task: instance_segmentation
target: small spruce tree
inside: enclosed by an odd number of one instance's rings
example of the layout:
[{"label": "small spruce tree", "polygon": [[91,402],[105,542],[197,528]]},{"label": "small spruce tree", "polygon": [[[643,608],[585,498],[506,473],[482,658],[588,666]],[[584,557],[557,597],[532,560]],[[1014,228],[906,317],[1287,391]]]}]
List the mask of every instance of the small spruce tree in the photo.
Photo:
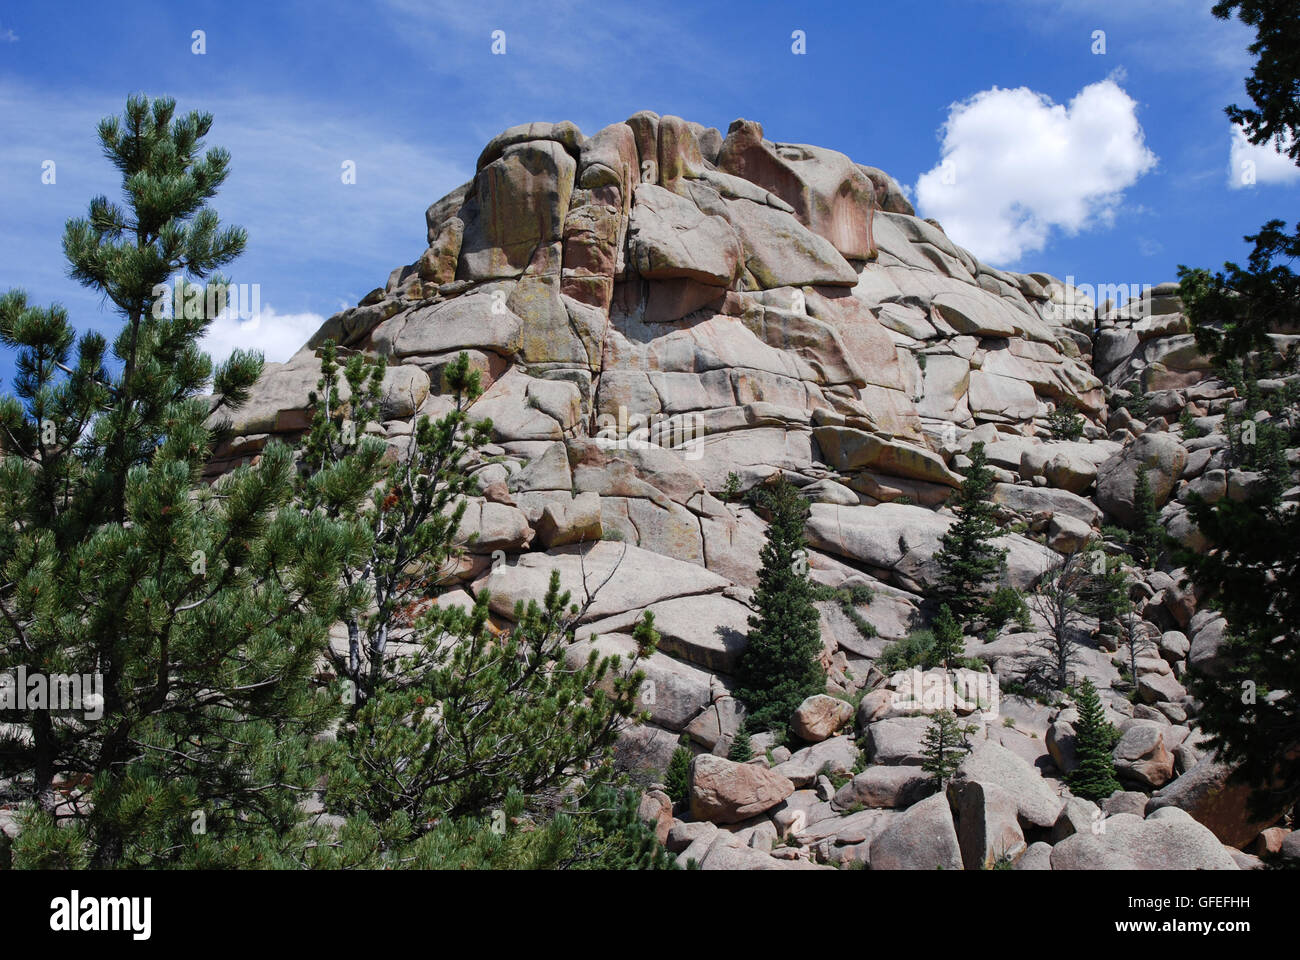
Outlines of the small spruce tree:
[{"label": "small spruce tree", "polygon": [[933,715],[922,740],[922,771],[929,775],[941,791],[953,776],[970,750],[969,736],[974,731],[972,726],[962,724],[953,712],[943,709]]},{"label": "small spruce tree", "polygon": [[990,496],[994,478],[988,467],[983,442],[976,442],[968,453],[970,464],[953,506],[957,519],[942,537],[940,550],[934,555],[941,571],[936,593],[940,601],[946,604],[965,629],[972,632],[974,624],[984,616],[990,592],[1005,560],[1006,550],[993,545],[993,541],[1005,532],[997,526]]},{"label": "small spruce tree", "polygon": [[947,604],[943,604],[935,618],[932,627],[934,642],[929,653],[930,663],[942,665],[945,670],[950,669],[964,654],[964,636],[960,625],[953,616]]},{"label": "small spruce tree", "polygon": [[682,734],[677,747],[671,756],[665,778],[666,791],[671,799],[675,802],[686,799],[689,793],[689,773],[694,754],[687,734]]},{"label": "small spruce tree", "polygon": [[728,751],[728,759],[737,762],[746,762],[752,758],[752,743],[748,732],[742,729],[733,740]]},{"label": "small spruce tree", "polygon": [[1121,788],[1116,776],[1112,752],[1117,739],[1117,730],[1106,720],[1101,700],[1091,679],[1085,677],[1079,686],[1075,702],[1080,717],[1075,724],[1077,767],[1066,777],[1071,789],[1077,796],[1099,803]]},{"label": "small spruce tree", "polygon": [[1147,471],[1140,468],[1135,479],[1134,503],[1135,517],[1133,528],[1133,536],[1129,544],[1136,548],[1143,563],[1148,566],[1154,566],[1159,560],[1165,538]]},{"label": "small spruce tree", "polygon": [[796,707],[809,696],[825,691],[825,673],[818,657],[822,646],[818,612],[813,603],[813,589],[807,574],[803,527],[809,504],[782,475],[761,499],[771,515],[766,542],[760,554],[762,563],[755,598],[756,613],[749,618],[750,632],[738,666],[739,684],[736,695],[747,707],[749,730],[768,730],[786,725]]}]

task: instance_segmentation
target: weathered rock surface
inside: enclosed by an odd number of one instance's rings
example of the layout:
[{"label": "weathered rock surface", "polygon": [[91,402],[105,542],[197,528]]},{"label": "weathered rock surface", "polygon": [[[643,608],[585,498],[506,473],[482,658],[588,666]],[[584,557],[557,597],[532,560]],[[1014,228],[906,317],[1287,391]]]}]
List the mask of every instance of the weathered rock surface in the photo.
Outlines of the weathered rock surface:
[{"label": "weathered rock surface", "polygon": [[794,792],[794,784],[788,779],[770,770],[760,763],[741,764],[707,754],[700,754],[693,759],[690,770],[690,804],[692,814],[695,818],[721,824],[742,822],[773,807]]},{"label": "weathered rock surface", "polygon": [[[997,481],[992,496],[1008,558],[1003,583],[1028,592],[1068,554],[1099,542],[1104,524],[1132,524],[1137,474],[1144,469],[1169,534],[1194,551],[1210,547],[1186,509],[1192,497],[1243,499],[1261,479],[1229,462],[1222,425],[1235,396],[1197,351],[1174,284],[1100,306],[1052,276],[996,270],[952,242],[937,223],[919,218],[890,175],[827,148],[769,140],[760,123],[739,119],[721,132],[646,111],[586,136],[573,123],[524,123],[489,141],[470,180],[425,210],[427,246],[355,306],[332,316],[286,364],[269,364],[243,409],[212,417],[224,429],[207,472],[214,477],[307,430],[323,342],[387,358],[379,423],[356,425],[386,443],[389,460],[409,458],[415,420],[452,409],[444,374],[463,350],[486,388],[470,416],[492,419],[492,443],[470,462],[481,493],[469,499],[459,537],[468,547],[447,588],[462,607],[488,591],[493,630],[512,630],[515,603],[542,597],[554,570],[580,609],[568,665],[595,651],[631,659],[636,621],[652,612],[661,642],[644,663],[646,724],[622,729],[616,759],[643,784],[658,783],[683,733],[694,747],[688,812],[647,787],[640,813],[671,850],[710,869],[983,868],[1013,860],[1017,869],[1235,867],[1221,846],[1249,847],[1271,823],[1246,814],[1243,791],[1205,756],[1187,673],[1224,676],[1226,624],[1174,570],[1132,570],[1135,610],[1156,643],[1139,658],[1135,692],[1118,684],[1114,637],[1082,624],[1078,674],[1091,676],[1124,734],[1113,755],[1128,790],[1105,800],[1106,832],[1089,829],[1096,809],[1068,795],[1061,777],[1075,766],[1075,711],[1003,695],[1000,714],[985,718],[973,688],[984,678],[1022,681],[1046,626],[1039,615],[966,648],[994,672],[957,671],[940,686],[978,732],[953,784],[940,794],[920,770],[928,715],[879,661],[887,646],[931,622],[939,546],[974,443],[982,442]],[[756,734],[753,762],[724,760],[746,716],[736,683],[750,628],[767,519],[743,495],[783,474],[812,502],[805,528],[809,577],[838,594],[818,597],[828,694],[808,697],[790,717],[790,745]],[[1080,412],[1079,439],[1056,439],[1047,418],[1073,405]]]}]

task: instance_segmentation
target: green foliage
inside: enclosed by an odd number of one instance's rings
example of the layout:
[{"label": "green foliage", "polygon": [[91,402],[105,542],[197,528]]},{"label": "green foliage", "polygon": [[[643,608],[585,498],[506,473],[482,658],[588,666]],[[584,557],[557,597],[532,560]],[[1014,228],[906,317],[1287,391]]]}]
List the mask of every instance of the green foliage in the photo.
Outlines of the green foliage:
[{"label": "green foliage", "polygon": [[728,753],[728,759],[737,762],[746,762],[753,757],[751,738],[746,730],[741,730],[732,741]]},{"label": "green foliage", "polygon": [[1255,108],[1227,107],[1226,112],[1232,122],[1241,126],[1251,142],[1257,145],[1272,142],[1295,162],[1300,164],[1300,103],[1296,95],[1297,78],[1300,74],[1300,19],[1293,5],[1265,0],[1220,0],[1211,10],[1216,17],[1227,20],[1235,13],[1244,24],[1256,28],[1256,37],[1249,50],[1257,59],[1251,75],[1244,83]]},{"label": "green foliage", "polygon": [[1028,631],[1031,627],[1030,612],[1023,595],[1015,588],[1008,585],[999,587],[991,594],[986,611],[987,622],[995,629],[999,629],[1008,622],[1015,622],[1022,631]]},{"label": "green foliage", "polygon": [[[226,282],[214,273],[241,253],[246,236],[206,206],[227,176],[228,153],[200,148],[213,120],[207,113],[176,116],[173,100],[131,97],[122,118],[106,118],[98,128],[103,152],[120,172],[124,205],[97,196],[86,218],[68,221],[63,244],[74,278],[113,305],[123,323],[111,346],[97,333],[77,338],[62,308],[35,309],[19,291],[0,297],[0,342],[17,353],[16,394],[0,399],[0,581],[0,671],[23,665],[51,674],[91,674],[102,678],[102,718],[32,708],[7,717],[33,731],[2,771],[28,795],[32,829],[15,846],[15,861],[24,866],[246,866],[275,862],[301,838],[299,799],[312,785],[310,742],[337,715],[337,700],[313,688],[312,674],[339,606],[337,576],[357,547],[348,527],[293,509],[294,463],[287,447],[269,443],[256,468],[239,468],[208,489],[198,483],[215,438],[207,423],[244,402],[263,365],[259,355],[239,351],[215,368],[198,343],[225,300]],[[54,777],[82,800],[55,833],[47,814],[60,801]],[[165,296],[171,276],[179,277],[181,295],[174,304]]]},{"label": "green foliage", "polygon": [[689,778],[690,768],[694,753],[689,744],[689,737],[684,733],[679,740],[679,744],[672,754],[665,777],[666,791],[671,799],[675,802],[686,799],[689,794]]},{"label": "green foliage", "polygon": [[886,645],[876,661],[876,667],[886,674],[890,674],[917,666],[928,666],[932,660],[935,641],[933,629],[924,628],[911,631],[902,639]]},{"label": "green foliage", "polygon": [[995,521],[991,493],[994,478],[988,468],[983,442],[973,444],[968,456],[971,462],[953,506],[957,519],[942,536],[940,550],[934,555],[941,571],[935,594],[941,603],[945,603],[967,630],[987,615],[988,595],[1005,561],[1006,551],[992,542],[1004,532]]},{"label": "green foliage", "polygon": [[1115,727],[1105,720],[1104,710],[1093,681],[1085,677],[1079,686],[1075,697],[1079,718],[1075,725],[1077,767],[1066,777],[1072,792],[1079,797],[1099,803],[1121,788],[1116,778],[1112,752],[1118,737]]},{"label": "green foliage", "polygon": [[741,477],[733,471],[728,473],[725,480],[722,498],[725,502],[735,502],[740,499],[741,491]]},{"label": "green foliage", "polygon": [[[1267,483],[1244,503],[1225,498],[1212,506],[1194,495],[1187,504],[1193,519],[1216,549],[1203,554],[1182,550],[1177,555],[1208,604],[1219,607],[1229,624],[1219,661],[1225,666],[1217,678],[1195,673],[1189,687],[1201,704],[1197,718],[1220,760],[1238,765],[1240,778],[1254,787],[1255,813],[1274,814],[1292,805],[1300,791],[1300,707],[1294,693],[1300,686],[1300,514],[1281,503],[1280,493],[1294,482],[1283,451],[1297,442],[1293,427],[1298,403],[1294,386],[1265,390],[1261,381],[1291,375],[1297,367],[1294,347],[1280,354],[1269,334],[1293,329],[1300,319],[1300,277],[1290,268],[1300,253],[1300,227],[1289,235],[1282,220],[1271,220],[1246,240],[1254,245],[1245,268],[1229,261],[1219,273],[1180,267],[1180,292],[1199,347],[1238,390],[1242,407],[1226,420],[1233,461],[1264,472]],[[1294,92],[1300,80],[1300,22],[1294,6],[1251,0],[1221,0],[1213,12],[1226,20],[1235,11],[1243,22],[1256,28],[1255,67],[1245,86],[1257,109],[1228,108],[1228,114],[1257,145],[1290,136],[1289,156],[1300,162],[1300,138],[1295,138],[1300,112]]]},{"label": "green foliage", "polygon": [[1166,535],[1155,504],[1154,493],[1150,485],[1148,473],[1145,469],[1139,469],[1136,476],[1134,498],[1135,519],[1133,525],[1133,533],[1129,543],[1140,560],[1147,566],[1155,566],[1163,552]]},{"label": "green foliage", "polygon": [[1108,400],[1108,405],[1111,410],[1124,409],[1138,422],[1145,423],[1150,415],[1150,401],[1144,389],[1139,381],[1133,380],[1125,384],[1120,392],[1113,393]]},{"label": "green foliage", "polygon": [[1094,574],[1091,613],[1097,618],[1099,630],[1114,635],[1119,633],[1122,622],[1132,608],[1130,596],[1130,580],[1118,557],[1106,557],[1105,572]]},{"label": "green foliage", "polygon": [[933,714],[922,740],[922,771],[930,775],[937,787],[942,790],[955,773],[971,749],[969,738],[976,728],[972,725],[963,725],[951,711],[943,710]]},{"label": "green foliage", "polygon": [[818,613],[813,603],[813,588],[808,578],[803,531],[808,504],[782,475],[759,501],[771,513],[766,541],[760,555],[759,585],[753,598],[757,612],[749,618],[750,632],[737,669],[739,684],[735,695],[746,705],[750,730],[763,730],[787,723],[794,709],[809,696],[825,690],[825,674],[818,658],[822,647]]},{"label": "green foliage", "polygon": [[824,585],[813,587],[811,595],[815,602],[835,601],[846,617],[853,623],[859,634],[865,639],[873,638],[878,635],[875,626],[864,618],[857,610],[858,605],[869,604],[874,598],[874,592],[868,585],[859,583],[837,589]]},{"label": "green foliage", "polygon": [[1079,408],[1077,403],[1069,399],[1063,399],[1056,404],[1055,408],[1048,418],[1048,425],[1052,438],[1059,441],[1077,441],[1082,437],[1085,423],[1083,418],[1079,414]]},{"label": "green foliage", "polygon": [[1184,442],[1188,440],[1196,439],[1206,435],[1206,431],[1197,424],[1190,408],[1184,407],[1180,414],[1179,421],[1181,429],[1181,438]]},{"label": "green foliage", "polygon": [[311,849],[305,865],[318,869],[365,868],[440,870],[558,870],[562,869],[639,870],[675,869],[675,859],[657,841],[652,830],[637,817],[638,798],[636,792],[603,785],[588,792],[581,801],[550,812],[529,812],[529,799],[516,790],[508,793],[498,808],[482,816],[445,817],[430,826],[416,841],[397,851],[385,850],[379,828],[363,818],[352,819],[337,835]]},{"label": "green foliage", "polygon": [[926,657],[927,663],[939,663],[947,670],[953,663],[964,655],[964,637],[961,627],[953,616],[948,606],[944,604],[940,608],[932,627],[933,642]]},{"label": "green foliage", "polygon": [[[477,484],[467,471],[470,460],[490,436],[491,421],[470,422],[469,409],[481,393],[479,375],[463,352],[444,370],[443,381],[454,402],[453,409],[435,422],[422,415],[414,426],[410,456],[385,463],[386,445],[381,438],[363,434],[367,424],[381,420],[381,388],[386,364],[359,353],[343,358],[331,340],[321,347],[321,377],[311,397],[314,418],[303,448],[303,473],[299,492],[302,511],[348,524],[354,531],[357,558],[343,570],[345,614],[342,619],[349,633],[346,657],[331,650],[329,655],[336,672],[350,681],[353,702],[359,707],[400,669],[389,653],[390,644],[411,640],[420,606],[436,590],[463,550],[456,537],[465,509],[465,497],[477,493]],[[347,401],[343,400],[342,384],[348,385]]]},{"label": "green foliage", "polygon": [[559,571],[554,571],[543,603],[517,604],[515,629],[497,636],[488,624],[488,594],[483,590],[472,609],[433,607],[418,620],[414,635],[422,649],[403,665],[402,682],[383,685],[338,734],[338,748],[329,755],[328,808],[375,823],[383,850],[399,851],[426,833],[433,818],[480,815],[515,790],[529,798],[578,787],[568,770],[583,769],[586,789],[612,780],[612,748],[621,722],[645,717],[635,711],[635,700],[645,676],[637,662],[652,653],[657,642],[652,613],[646,612],[633,633],[638,655],[625,664],[618,656],[600,657],[593,649],[583,662],[564,657],[578,613],[569,613],[570,594],[560,591]]}]

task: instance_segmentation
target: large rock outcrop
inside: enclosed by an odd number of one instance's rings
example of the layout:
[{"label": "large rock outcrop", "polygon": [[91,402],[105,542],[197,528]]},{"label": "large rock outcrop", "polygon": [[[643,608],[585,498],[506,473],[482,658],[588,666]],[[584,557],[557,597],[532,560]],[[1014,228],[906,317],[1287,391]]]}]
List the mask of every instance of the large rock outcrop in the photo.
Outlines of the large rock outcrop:
[{"label": "large rock outcrop", "polygon": [[[1197,351],[1174,286],[1161,285],[1144,297],[1091,296],[1046,274],[999,271],[952,242],[938,223],[920,218],[889,174],[827,148],[768,140],[760,123],[737,119],[726,132],[645,111],[586,136],[573,123],[522,123],[490,140],[470,181],[426,208],[427,247],[353,307],[333,315],[287,363],[269,365],[247,404],[225,421],[210,476],[255,458],[270,440],[297,441],[308,427],[323,342],[387,358],[380,422],[364,425],[398,461],[409,452],[413,420],[449,410],[444,370],[465,351],[486,388],[471,415],[493,420],[492,441],[470,465],[483,493],[470,500],[460,534],[468,549],[453,586],[459,603],[489,589],[494,626],[509,630],[516,601],[542,596],[552,571],[587,605],[567,660],[582,663],[591,651],[632,655],[635,622],[649,610],[662,638],[646,669],[648,723],[623,730],[618,762],[647,784],[658,782],[682,736],[695,752],[688,803],[672,809],[659,789],[647,790],[643,816],[679,855],[718,869],[784,869],[824,864],[969,869],[1014,863],[1025,869],[1236,866],[1221,844],[1246,847],[1270,824],[1240,814],[1240,798],[1204,756],[1186,673],[1226,671],[1225,626],[1176,570],[1132,572],[1134,610],[1154,640],[1127,681],[1113,663],[1114,641],[1085,622],[1074,673],[1094,679],[1123,738],[1114,752],[1128,791],[1095,808],[1070,797],[1061,777],[1073,763],[1075,711],[1001,693],[999,683],[1025,684],[1041,656],[1046,623],[1038,616],[966,644],[972,664],[939,684],[971,727],[972,751],[941,793],[920,770],[929,707],[916,705],[930,674],[882,674],[881,654],[933,615],[934,558],[974,444],[983,442],[996,482],[992,495],[1007,550],[1004,584],[1027,592],[1069,554],[1104,539],[1103,523],[1132,523],[1137,475],[1145,469],[1166,529],[1189,548],[1208,548],[1185,507],[1191,496],[1244,498],[1260,480],[1231,463],[1221,425],[1235,397]],[[747,640],[766,521],[733,494],[785,475],[812,501],[806,528],[811,579],[840,592],[818,600],[828,687],[790,718],[790,748],[757,737],[751,762],[724,760],[746,717],[733,679]],[[1076,410],[1078,430],[1055,434],[1051,415]]]}]

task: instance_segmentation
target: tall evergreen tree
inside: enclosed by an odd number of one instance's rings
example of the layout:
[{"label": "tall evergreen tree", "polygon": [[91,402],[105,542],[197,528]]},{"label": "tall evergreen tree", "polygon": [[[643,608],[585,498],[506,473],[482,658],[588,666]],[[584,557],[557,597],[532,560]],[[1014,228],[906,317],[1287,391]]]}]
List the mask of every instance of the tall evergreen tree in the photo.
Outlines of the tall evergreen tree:
[{"label": "tall evergreen tree", "polygon": [[[97,132],[105,154],[121,174],[124,206],[96,196],[86,218],[69,221],[63,241],[73,277],[112,304],[124,322],[111,347],[96,333],[76,338],[63,309],[30,307],[20,292],[0,299],[0,341],[18,353],[17,394],[0,399],[0,668],[98,676],[103,686],[93,712],[59,713],[29,705],[16,718],[33,732],[21,779],[34,801],[16,846],[15,863],[26,866],[87,863],[100,867],[176,864],[245,866],[276,861],[297,835],[299,798],[314,778],[306,754],[311,739],[335,714],[335,700],[309,682],[338,608],[337,576],[354,545],[347,527],[293,510],[294,465],[289,449],[270,443],[256,467],[238,469],[210,489],[198,485],[213,439],[209,416],[241,405],[262,368],[261,356],[239,351],[215,368],[198,343],[224,301],[225,281],[213,273],[243,251],[244,231],[223,227],[208,202],[228,175],[228,153],[200,148],[213,123],[209,114],[176,115],[173,100],[130,97],[122,117],[104,119]],[[61,828],[48,813],[66,797]],[[182,294],[171,303],[165,292],[174,277]],[[200,395],[212,385],[216,403]]]},{"label": "tall evergreen tree", "polygon": [[759,584],[754,597],[757,612],[749,617],[750,633],[738,666],[739,685],[736,695],[747,707],[747,723],[752,730],[783,728],[802,699],[825,690],[825,674],[819,658],[822,646],[818,613],[813,603],[813,589],[808,576],[803,531],[809,504],[783,476],[762,494],[762,504],[771,512],[766,541],[760,555]]},{"label": "tall evergreen tree", "polygon": [[957,518],[942,537],[940,550],[934,556],[941,570],[936,593],[969,632],[974,632],[974,624],[982,618],[993,586],[1005,560],[1006,550],[992,543],[1005,532],[996,524],[991,496],[993,481],[982,442],[975,442],[968,454],[970,465],[952,507]]},{"label": "tall evergreen tree", "polygon": [[1075,751],[1077,766],[1066,778],[1075,795],[1099,803],[1121,788],[1116,778],[1112,752],[1118,738],[1117,731],[1105,718],[1103,706],[1095,686],[1090,678],[1085,677],[1080,684],[1075,699],[1080,719],[1074,724],[1076,737]]},{"label": "tall evergreen tree", "polygon": [[1242,127],[1250,141],[1257,145],[1272,142],[1285,151],[1295,163],[1300,163],[1300,98],[1297,94],[1297,79],[1300,75],[1300,14],[1293,3],[1275,0],[1220,0],[1211,10],[1216,17],[1226,20],[1236,14],[1244,24],[1256,28],[1256,37],[1249,50],[1257,59],[1251,75],[1245,82],[1246,89],[1254,104],[1254,108],[1227,107],[1226,112],[1231,120]]},{"label": "tall evergreen tree", "polygon": [[[1246,241],[1254,245],[1245,267],[1229,261],[1220,272],[1180,267],[1180,292],[1198,344],[1243,398],[1227,424],[1233,461],[1264,472],[1265,480],[1245,502],[1226,498],[1212,505],[1192,495],[1188,510],[1214,548],[1203,554],[1182,550],[1178,557],[1209,603],[1222,610],[1229,624],[1215,676],[1194,673],[1189,687],[1202,704],[1197,717],[1220,759],[1239,766],[1239,775],[1256,787],[1254,799],[1259,814],[1286,809],[1300,796],[1300,712],[1294,692],[1300,688],[1300,513],[1279,496],[1295,480],[1283,453],[1298,443],[1293,425],[1300,411],[1293,380],[1276,390],[1277,380],[1292,377],[1297,366],[1294,350],[1280,351],[1269,334],[1300,324],[1300,276],[1290,266],[1300,254],[1300,226],[1289,235],[1282,220],[1271,220]],[[1295,93],[1300,81],[1300,59],[1294,39],[1300,35],[1300,11],[1292,4],[1275,4],[1260,0],[1224,1],[1213,9],[1224,20],[1236,12],[1243,22],[1256,28],[1255,67],[1246,85],[1256,110],[1227,109],[1253,143],[1289,141],[1289,156],[1300,163],[1300,106]]]}]

